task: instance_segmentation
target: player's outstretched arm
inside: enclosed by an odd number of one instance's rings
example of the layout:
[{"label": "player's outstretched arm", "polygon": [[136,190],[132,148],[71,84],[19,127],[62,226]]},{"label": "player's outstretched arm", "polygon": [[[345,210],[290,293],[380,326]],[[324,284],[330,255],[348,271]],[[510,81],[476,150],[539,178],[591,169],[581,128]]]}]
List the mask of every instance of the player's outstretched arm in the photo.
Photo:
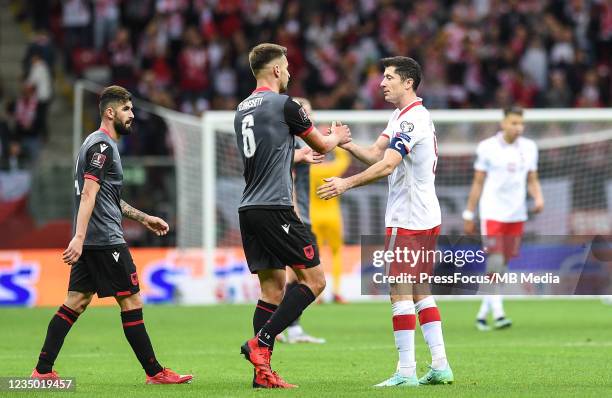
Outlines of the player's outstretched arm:
[{"label": "player's outstretched arm", "polygon": [[83,189],[80,195],[80,200],[79,209],[77,215],[75,233],[67,248],[63,253],[63,260],[66,264],[71,265],[75,264],[81,256],[88,225],[95,203],[97,194],[101,186],[96,182],[87,178],[84,181]]},{"label": "player's outstretched arm", "polygon": [[340,145],[340,147],[349,152],[356,158],[362,162],[368,165],[372,165],[379,161],[383,158],[385,151],[389,144],[389,139],[381,135],[371,146],[365,147],[360,146],[353,142],[348,142],[350,143]]},{"label": "player's outstretched arm", "polygon": [[387,149],[384,153],[383,158],[362,172],[347,178],[342,178],[334,177],[323,179],[327,182],[316,190],[319,198],[327,200],[340,195],[351,188],[369,184],[379,179],[390,175],[402,160],[402,156],[398,151],[391,149]]},{"label": "player's outstretched arm", "polygon": [[351,142],[351,135],[350,130],[347,125],[337,124],[334,121],[330,129],[330,134],[326,135],[322,134],[317,128],[313,126],[312,130],[307,134],[301,138],[308,144],[308,146],[321,154],[327,153],[334,149],[336,146],[346,144]]},{"label": "player's outstretched arm", "polygon": [[532,211],[535,213],[541,212],[544,208],[544,200],[542,191],[537,171],[528,171],[528,178],[527,185],[529,195],[534,199],[534,207]]},{"label": "player's outstretched arm", "polygon": [[471,189],[468,198],[466,209],[463,213],[464,225],[464,232],[467,234],[474,234],[476,231],[474,219],[475,217],[474,213],[478,202],[482,193],[484,183],[486,176],[486,172],[479,170],[475,170]]},{"label": "player's outstretched arm", "polygon": [[168,224],[161,218],[149,215],[135,208],[128,204],[124,200],[120,200],[120,204],[123,216],[141,222],[148,229],[154,233],[158,236],[162,236],[167,234],[169,230]]}]

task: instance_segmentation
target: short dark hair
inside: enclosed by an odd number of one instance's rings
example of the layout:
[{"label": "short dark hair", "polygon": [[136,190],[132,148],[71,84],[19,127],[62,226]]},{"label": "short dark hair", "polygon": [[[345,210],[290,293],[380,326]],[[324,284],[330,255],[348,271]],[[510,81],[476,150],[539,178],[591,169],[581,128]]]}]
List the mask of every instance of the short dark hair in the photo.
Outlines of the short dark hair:
[{"label": "short dark hair", "polygon": [[416,91],[422,79],[422,71],[419,63],[412,58],[403,56],[396,56],[382,59],[381,63],[385,67],[395,66],[395,71],[400,77],[401,81],[405,81],[407,79],[413,79],[413,90]]},{"label": "short dark hair", "polygon": [[259,73],[268,63],[287,54],[287,48],[273,43],[263,43],[253,47],[249,54],[249,61],[252,72],[256,78]]},{"label": "short dark hair", "polygon": [[504,117],[506,117],[511,114],[522,116],[523,116],[523,108],[517,105],[514,105],[506,107],[503,110]]},{"label": "short dark hair", "polygon": [[110,104],[111,106],[115,103],[119,103],[124,104],[131,101],[131,93],[127,90],[120,86],[115,85],[104,88],[100,95],[99,104],[99,109],[101,118],[105,110]]}]

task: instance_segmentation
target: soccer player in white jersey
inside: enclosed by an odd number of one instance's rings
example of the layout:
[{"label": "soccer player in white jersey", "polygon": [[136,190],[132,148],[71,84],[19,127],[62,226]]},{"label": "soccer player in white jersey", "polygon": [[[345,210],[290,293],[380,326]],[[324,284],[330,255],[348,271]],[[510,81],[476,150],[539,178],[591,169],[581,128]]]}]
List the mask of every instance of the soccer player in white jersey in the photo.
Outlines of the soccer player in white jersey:
[{"label": "soccer player in white jersey", "polygon": [[[523,109],[515,106],[505,109],[500,131],[495,135],[480,142],[477,148],[473,181],[466,208],[463,214],[465,234],[474,234],[476,230],[474,219],[476,206],[479,202],[479,215],[482,235],[489,238],[486,242],[488,255],[487,260],[487,273],[504,273],[509,260],[518,253],[524,223],[527,219],[526,193],[534,199],[533,213],[543,211],[544,201],[537,171],[538,151],[535,142],[522,136],[524,129]],[[479,311],[477,315],[476,326],[478,330],[487,331],[491,329],[487,323],[487,315],[492,312],[495,329],[509,328],[513,322],[505,316],[501,294],[484,297]]]},{"label": "soccer player in white jersey", "polygon": [[[419,64],[411,58],[399,56],[383,59],[381,64],[385,67],[383,79],[380,84],[386,101],[391,103],[397,108],[393,113],[385,130],[371,146],[365,148],[351,142],[340,146],[371,167],[360,173],[346,178],[325,178],[326,183],[318,189],[317,193],[323,200],[335,197],[352,188],[368,184],[388,176],[389,193],[385,219],[386,233],[389,242],[395,242],[396,237],[403,236],[433,238],[434,243],[441,226],[441,213],[434,186],[437,157],[437,147],[434,127],[429,113],[416,93],[422,74]],[[394,336],[399,355],[397,371],[388,379],[376,385],[377,387],[414,386],[421,384],[448,384],[454,381],[452,370],[447,362],[439,311],[427,285],[422,285],[390,284],[390,291],[392,307]],[[429,372],[419,380],[416,375],[414,336],[417,312],[423,334],[432,355],[432,361]]]}]

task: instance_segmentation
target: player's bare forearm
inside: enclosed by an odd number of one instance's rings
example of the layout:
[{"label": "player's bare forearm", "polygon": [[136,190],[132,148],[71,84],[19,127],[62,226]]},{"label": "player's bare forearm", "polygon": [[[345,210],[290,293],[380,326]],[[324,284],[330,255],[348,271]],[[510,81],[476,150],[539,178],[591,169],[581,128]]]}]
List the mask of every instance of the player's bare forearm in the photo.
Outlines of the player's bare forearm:
[{"label": "player's bare forearm", "polygon": [[83,189],[80,195],[80,201],[76,221],[75,234],[67,247],[62,254],[62,258],[65,263],[69,265],[73,265],[77,262],[81,255],[89,221],[94,208],[97,194],[100,188],[98,183],[93,181],[90,179],[85,179]]},{"label": "player's bare forearm", "polygon": [[372,145],[367,147],[363,147],[359,145],[352,142],[346,144],[340,146],[349,152],[356,158],[362,162],[370,166],[376,163],[382,159],[384,155],[388,142],[385,138],[379,137],[376,142]]},{"label": "player's bare forearm", "polygon": [[345,179],[335,177],[325,179],[326,183],[317,189],[317,194],[319,198],[327,200],[337,196],[352,188],[369,184],[379,179],[390,175],[401,161],[403,157],[397,151],[390,149],[385,152],[383,159],[368,168],[362,172]]},{"label": "player's bare forearm", "polygon": [[482,193],[484,182],[486,176],[486,172],[476,170],[474,176],[466,207],[467,210],[474,212],[476,208],[478,202]]},{"label": "player's bare forearm", "polygon": [[544,200],[542,191],[537,172],[533,171],[528,173],[528,181],[527,188],[529,195],[533,198],[534,202],[534,207],[533,211],[537,213],[543,210],[544,206]]},{"label": "player's bare forearm", "polygon": [[120,203],[122,214],[124,216],[133,220],[143,223],[148,215],[145,213],[135,208],[128,204],[123,200],[121,200]]},{"label": "player's bare forearm", "polygon": [[340,125],[332,124],[329,135],[325,135],[318,131],[318,130],[315,126],[309,134],[303,137],[303,139],[308,145],[310,147],[319,153],[322,154],[328,153],[340,144],[345,144],[351,141],[350,129],[346,125],[338,124]]},{"label": "player's bare forearm", "polygon": [[98,183],[89,179],[85,179],[83,189],[80,196],[80,202],[76,220],[75,237],[84,241],[89,221],[95,205],[96,197],[100,187]]}]

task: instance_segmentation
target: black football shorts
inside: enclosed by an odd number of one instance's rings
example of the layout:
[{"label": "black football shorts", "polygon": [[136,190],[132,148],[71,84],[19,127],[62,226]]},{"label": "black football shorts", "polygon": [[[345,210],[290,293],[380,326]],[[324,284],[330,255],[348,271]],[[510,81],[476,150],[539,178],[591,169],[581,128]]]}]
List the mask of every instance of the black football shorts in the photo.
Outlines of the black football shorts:
[{"label": "black football shorts", "polygon": [[268,269],[283,269],[287,266],[298,269],[309,268],[319,265],[319,252],[313,235],[297,216],[293,210],[289,208],[272,209],[258,208],[247,208],[239,212],[240,227],[243,246],[249,268],[252,274],[261,270]]},{"label": "black football shorts", "polygon": [[126,244],[84,248],[80,258],[71,268],[70,278],[68,290],[86,293],[91,292],[97,293],[98,297],[108,297],[113,296],[118,297],[131,295],[140,291],[139,283],[135,265]]}]

